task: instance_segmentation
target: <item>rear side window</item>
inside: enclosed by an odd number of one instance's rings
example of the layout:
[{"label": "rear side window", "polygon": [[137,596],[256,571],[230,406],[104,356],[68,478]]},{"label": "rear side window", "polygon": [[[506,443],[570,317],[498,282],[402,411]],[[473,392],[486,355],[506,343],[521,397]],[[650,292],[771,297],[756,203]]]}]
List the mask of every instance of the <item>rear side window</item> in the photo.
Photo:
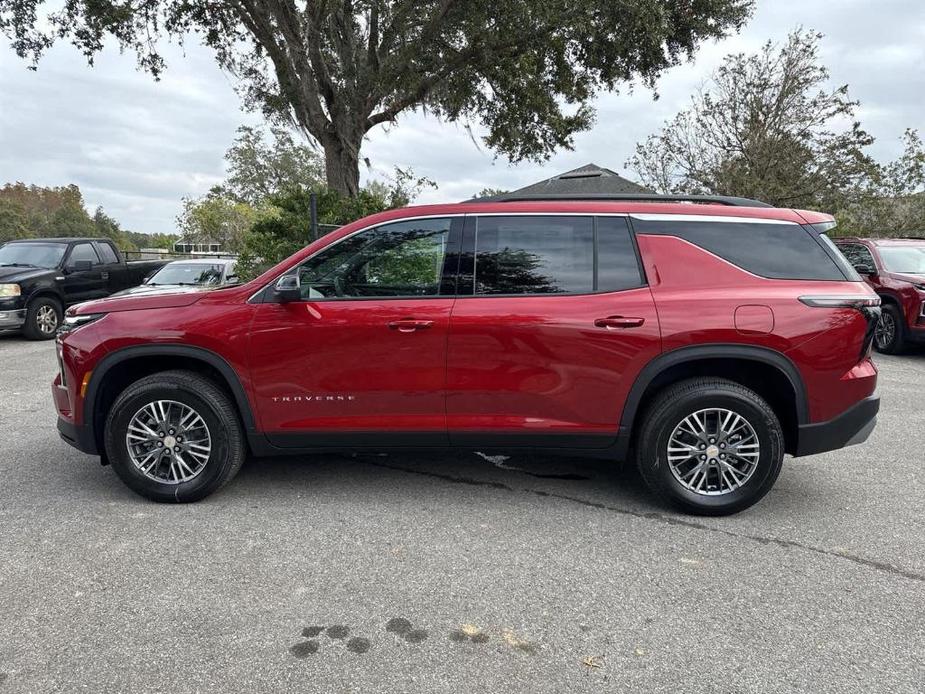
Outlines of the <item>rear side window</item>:
[{"label": "rear side window", "polygon": [[619,290],[641,286],[642,279],[627,222],[623,217],[559,216],[480,216],[477,222],[475,238],[475,295],[555,294],[576,294]]},{"label": "rear side window", "polygon": [[670,235],[682,238],[756,275],[773,279],[836,280],[843,281],[848,279],[837,264],[823,248],[814,233],[797,224],[756,222],[668,220],[638,218],[634,216],[633,223],[636,233]]},{"label": "rear side window", "polygon": [[91,243],[79,243],[74,246],[68,259],[68,266],[72,266],[78,261],[91,261],[94,265],[99,264],[99,258]]},{"label": "rear side window", "polygon": [[118,262],[118,260],[111,246],[106,243],[101,243],[97,245],[103,264],[114,264]]}]

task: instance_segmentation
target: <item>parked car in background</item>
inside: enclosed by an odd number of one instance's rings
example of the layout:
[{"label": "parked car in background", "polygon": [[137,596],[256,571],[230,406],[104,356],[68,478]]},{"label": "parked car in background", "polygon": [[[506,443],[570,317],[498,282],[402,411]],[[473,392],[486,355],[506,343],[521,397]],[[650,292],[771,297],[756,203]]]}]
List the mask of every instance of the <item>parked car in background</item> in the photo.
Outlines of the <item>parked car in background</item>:
[{"label": "parked car in background", "polygon": [[925,343],[925,238],[886,239],[854,238],[837,239],[836,244],[856,270],[882,299],[881,315],[875,337],[875,346],[878,351],[889,354],[901,353],[909,343]]},{"label": "parked car in background", "polygon": [[146,276],[164,264],[161,260],[127,262],[121,253],[109,239],[73,238],[46,238],[10,241],[0,246],[0,329],[19,328],[30,339],[52,339],[61,322],[65,308],[76,303],[106,297],[120,290],[140,284]]},{"label": "parked car in background", "polygon": [[238,284],[238,279],[235,270],[236,260],[227,258],[200,258],[171,261],[146,278],[141,285],[118,292],[113,296],[122,296],[148,294],[153,292],[182,291],[189,288],[211,289]]},{"label": "parked car in background", "polygon": [[634,459],[648,486],[663,499],[695,514],[727,514],[746,508],[767,494],[779,475],[784,454],[809,455],[864,441],[875,427],[877,370],[869,357],[880,301],[822,232],[835,224],[829,215],[775,208],[738,198],[617,197],[611,200],[483,201],[392,210],[359,220],[320,239],[247,284],[215,291],[155,294],[87,302],[70,310],[57,343],[61,369],[52,386],[60,433],[67,442],[110,463],[125,483],[141,495],[164,502],[195,501],[217,490],[237,473],[246,456],[318,451],[453,446],[488,451],[536,448],[617,460]]}]

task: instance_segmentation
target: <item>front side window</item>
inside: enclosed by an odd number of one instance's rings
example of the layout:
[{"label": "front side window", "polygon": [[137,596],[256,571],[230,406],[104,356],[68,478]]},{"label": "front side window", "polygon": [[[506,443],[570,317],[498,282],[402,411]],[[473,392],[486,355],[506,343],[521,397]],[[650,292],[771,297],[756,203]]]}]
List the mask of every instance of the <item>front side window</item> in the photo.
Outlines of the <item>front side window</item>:
[{"label": "front side window", "polygon": [[439,295],[451,220],[447,218],[403,221],[384,225],[347,237],[314,256],[300,266],[299,273],[303,299],[313,300],[318,299],[385,297],[419,297]]},{"label": "front side window", "polygon": [[878,247],[884,267],[891,272],[907,274],[925,274],[925,246],[913,246],[882,246]]},{"label": "front side window", "polygon": [[877,268],[870,252],[865,246],[857,244],[851,244],[846,243],[837,245],[839,249],[854,268],[865,266],[872,269]]},{"label": "front side window", "polygon": [[95,265],[99,264],[99,257],[91,244],[87,243],[79,243],[74,246],[67,261],[68,267],[73,267],[77,261],[90,261]]}]

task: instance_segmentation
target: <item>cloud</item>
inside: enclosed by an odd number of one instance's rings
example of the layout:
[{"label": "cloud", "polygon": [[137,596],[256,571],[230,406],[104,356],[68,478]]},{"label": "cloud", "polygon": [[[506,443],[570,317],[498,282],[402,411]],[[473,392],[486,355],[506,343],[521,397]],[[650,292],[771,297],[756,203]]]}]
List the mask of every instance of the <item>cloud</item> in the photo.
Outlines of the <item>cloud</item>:
[{"label": "cloud", "polygon": [[[79,184],[90,208],[101,205],[128,228],[146,232],[173,231],[182,196],[200,195],[225,176],[223,156],[241,123],[259,124],[259,116],[242,112],[230,78],[218,69],[210,52],[191,40],[185,47],[171,46],[167,49],[169,68],[159,83],[136,70],[133,56],[106,49],[91,69],[75,50],[63,44],[52,49],[34,73],[6,47],[0,48],[0,183],[19,180],[42,185]],[[701,46],[694,62],[667,71],[657,85],[658,97],[638,86],[598,97],[595,129],[576,136],[574,151],[559,151],[548,163],[511,165],[478,143],[479,125],[445,124],[421,113],[404,114],[395,126],[378,128],[367,137],[363,151],[373,168],[361,171],[364,179],[383,176],[396,165],[407,166],[439,183],[439,190],[426,192],[420,202],[463,200],[485,187],[513,189],[592,161],[619,171],[640,141],[689,103],[689,97],[729,53],[756,50],[767,40],[782,41],[797,24],[824,32],[823,59],[829,67],[833,84],[849,84],[852,97],[863,102],[859,114],[865,128],[878,138],[872,154],[886,160],[900,152],[900,136],[906,127],[925,128],[921,94],[925,92],[925,2],[906,0],[760,0],[754,18],[740,34]]]}]

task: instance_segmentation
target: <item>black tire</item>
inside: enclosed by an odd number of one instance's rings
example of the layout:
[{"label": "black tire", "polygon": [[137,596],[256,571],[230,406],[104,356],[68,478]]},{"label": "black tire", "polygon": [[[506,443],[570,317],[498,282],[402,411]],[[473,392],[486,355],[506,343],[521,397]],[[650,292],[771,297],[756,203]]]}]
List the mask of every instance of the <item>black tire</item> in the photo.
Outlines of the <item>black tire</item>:
[{"label": "black tire", "polygon": [[881,308],[881,314],[875,334],[874,345],[878,352],[886,354],[898,354],[904,351],[906,346],[903,333],[903,313],[894,303],[884,303]]},{"label": "black tire", "polygon": [[[139,380],[129,386],[119,395],[108,414],[105,427],[105,449],[112,467],[125,484],[138,494],[155,501],[176,503],[197,501],[213,493],[229,482],[239,471],[246,456],[245,439],[235,406],[227,394],[212,381],[193,372],[177,370],[157,373]],[[211,450],[201,470],[190,480],[176,482],[158,481],[144,474],[132,460],[126,440],[129,424],[134,416],[145,406],[158,400],[173,401],[193,409],[204,421],[211,439]]]},{"label": "black tire", "polygon": [[55,299],[51,297],[39,297],[30,301],[27,307],[25,322],[22,328],[23,335],[29,340],[45,340],[54,338],[57,330],[61,323],[63,312],[61,304]]},{"label": "black tire", "polygon": [[[677,383],[659,393],[646,411],[636,442],[636,462],[641,475],[648,486],[659,498],[684,511],[700,515],[725,515],[738,512],[756,503],[770,490],[780,473],[784,451],[784,435],[777,416],[764,400],[751,390],[731,381],[713,378],[696,378]],[[688,415],[710,408],[721,408],[742,416],[754,431],[759,447],[758,456],[750,476],[740,486],[721,494],[698,493],[686,487],[672,471],[667,459],[669,440],[675,430]],[[719,468],[717,463],[712,474],[714,482]],[[686,464],[692,468],[698,464],[697,459]],[[719,449],[710,445],[715,454]]]}]

